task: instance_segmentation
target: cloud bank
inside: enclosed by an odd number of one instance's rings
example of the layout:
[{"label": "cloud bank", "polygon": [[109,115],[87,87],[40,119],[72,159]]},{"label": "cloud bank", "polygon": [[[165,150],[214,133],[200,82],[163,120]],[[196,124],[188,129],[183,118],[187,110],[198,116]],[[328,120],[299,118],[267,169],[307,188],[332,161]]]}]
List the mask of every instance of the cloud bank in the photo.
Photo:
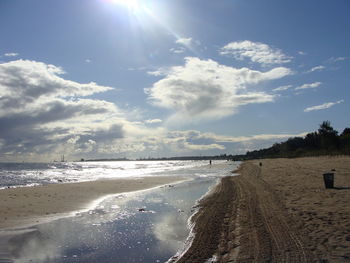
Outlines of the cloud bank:
[{"label": "cloud bank", "polygon": [[[123,122],[118,108],[112,103],[106,101],[90,99],[84,97],[109,90],[113,88],[98,85],[94,82],[83,84],[62,78],[64,72],[62,68],[52,65],[34,61],[24,60],[18,60],[0,64],[0,125],[1,153],[6,155],[45,154],[55,154],[59,151],[68,151],[83,152],[91,149],[95,143],[123,137]],[[70,144],[74,141],[74,147]]]},{"label": "cloud bank", "polygon": [[[240,153],[297,135],[283,134],[265,134],[250,136],[225,136],[193,130],[169,130],[172,124],[186,124],[220,119],[237,113],[243,105],[274,102],[278,95],[269,92],[261,88],[263,83],[280,79],[293,74],[291,69],[284,67],[274,67],[264,71],[254,70],[246,67],[236,68],[220,64],[213,60],[194,57],[186,57],[183,65],[163,67],[148,74],[159,78],[151,87],[145,90],[149,102],[154,106],[169,110],[168,118],[145,119],[141,116],[135,121],[127,120],[131,115],[121,109],[114,103],[99,99],[93,99],[95,94],[109,91],[114,88],[93,83],[81,83],[67,79],[63,68],[42,62],[27,60],[17,60],[0,63],[0,160],[54,160],[64,153],[69,159],[126,157],[130,158],[183,155],[219,154],[225,151],[232,153]],[[287,63],[287,56],[267,46],[265,54],[261,53],[264,47],[256,47],[255,55],[242,55],[258,63],[271,65],[281,63]],[[304,111],[317,110],[317,107],[330,107],[343,101],[308,108]],[[314,88],[322,84],[319,82],[303,85],[297,88]],[[184,46],[194,41],[191,39],[182,39],[177,43]],[[274,91],[292,89],[291,85],[277,87]]]},{"label": "cloud bank", "polygon": [[[5,161],[13,160],[46,161],[56,159],[62,154],[71,159],[90,158],[107,158],[125,156],[133,158],[149,156],[162,156],[206,154],[218,154],[224,150],[231,150],[231,144],[247,144],[247,140],[257,141],[252,137],[223,137],[198,131],[170,131],[161,125],[162,119],[151,119],[141,122],[132,122],[126,119],[127,114],[113,103],[87,97],[99,93],[109,91],[112,87],[101,86],[93,82],[85,84],[65,79],[65,73],[63,69],[54,65],[28,60],[18,60],[0,64],[0,160]],[[241,105],[274,101],[274,96],[251,88],[258,83],[283,77],[291,73],[288,68],[276,68],[266,72],[254,71],[247,68],[237,69],[221,65],[214,61],[188,57],[184,66],[172,67],[156,74],[164,78],[154,84],[148,92],[152,103],[175,111],[175,116],[187,119],[212,119],[233,114]],[[266,141],[263,135],[258,141]],[[246,146],[234,148],[244,150]]]}]

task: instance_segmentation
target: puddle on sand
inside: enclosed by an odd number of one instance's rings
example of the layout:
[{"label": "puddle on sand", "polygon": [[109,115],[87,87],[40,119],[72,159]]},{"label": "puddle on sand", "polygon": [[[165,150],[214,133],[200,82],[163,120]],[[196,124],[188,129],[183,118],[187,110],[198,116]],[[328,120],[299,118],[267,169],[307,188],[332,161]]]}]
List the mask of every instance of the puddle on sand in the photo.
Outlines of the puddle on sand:
[{"label": "puddle on sand", "polygon": [[[97,262],[124,262],[165,262],[175,254],[178,250],[183,248],[186,239],[189,233],[188,224],[188,218],[192,215],[195,202],[205,194],[211,186],[215,184],[216,178],[197,178],[193,180],[148,191],[111,197],[102,203],[95,209],[70,218],[65,218],[30,228],[24,233],[4,239],[0,255],[0,262],[33,262],[39,263],[80,262],[88,263]],[[1,261],[1,254],[7,257]]]}]

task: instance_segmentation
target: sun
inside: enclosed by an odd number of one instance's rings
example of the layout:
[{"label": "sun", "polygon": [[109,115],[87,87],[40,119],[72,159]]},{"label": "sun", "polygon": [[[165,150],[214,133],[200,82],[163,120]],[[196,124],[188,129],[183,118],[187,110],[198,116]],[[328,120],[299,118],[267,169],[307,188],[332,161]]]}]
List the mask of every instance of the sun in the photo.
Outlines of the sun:
[{"label": "sun", "polygon": [[120,5],[128,8],[129,9],[136,11],[136,10],[140,9],[140,4],[138,0],[110,0],[110,2],[112,2],[114,4]]}]

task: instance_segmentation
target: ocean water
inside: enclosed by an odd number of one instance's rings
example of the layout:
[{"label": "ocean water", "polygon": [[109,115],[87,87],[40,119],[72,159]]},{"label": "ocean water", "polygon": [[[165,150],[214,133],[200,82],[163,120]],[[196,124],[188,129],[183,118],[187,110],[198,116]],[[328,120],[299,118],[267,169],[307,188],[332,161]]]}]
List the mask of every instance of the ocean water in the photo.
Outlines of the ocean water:
[{"label": "ocean water", "polygon": [[[208,161],[111,161],[107,162],[66,162],[48,163],[0,163],[0,188],[11,187],[30,186],[57,183],[60,182],[73,182],[92,181],[100,179],[127,178],[134,178],[150,176],[185,175],[196,175],[195,169],[208,164]],[[214,163],[223,163],[226,161],[217,161]],[[202,176],[206,176],[205,172]]]},{"label": "ocean water", "polygon": [[[94,172],[89,171],[88,167],[82,168],[87,174],[75,175],[75,181],[86,180],[95,180],[101,178],[113,178],[113,176],[133,177],[163,175],[180,175],[192,179],[181,183],[163,186],[155,189],[111,196],[89,211],[81,212],[71,217],[63,218],[47,223],[26,228],[7,231],[0,231],[0,262],[22,263],[26,262],[49,263],[71,263],[80,262],[84,263],[135,262],[165,262],[178,255],[190,244],[191,230],[191,216],[196,212],[198,200],[207,194],[222,176],[232,175],[231,171],[237,168],[240,163],[223,161],[215,162],[210,167],[207,161],[178,161],[174,162],[139,162],[59,164],[63,167],[41,169],[41,176],[35,177],[38,184],[48,183],[47,175],[56,169],[64,170],[63,165],[67,165],[70,172],[72,165],[89,165]],[[12,178],[16,178],[21,171],[31,175],[35,169],[25,169],[17,167],[17,173],[12,173]],[[18,185],[26,185],[24,180],[17,179]],[[33,164],[37,168],[50,164]],[[94,174],[97,171],[104,171],[103,175]],[[125,171],[121,174],[115,175],[116,171]],[[126,171],[126,167],[130,167],[130,171]]]}]

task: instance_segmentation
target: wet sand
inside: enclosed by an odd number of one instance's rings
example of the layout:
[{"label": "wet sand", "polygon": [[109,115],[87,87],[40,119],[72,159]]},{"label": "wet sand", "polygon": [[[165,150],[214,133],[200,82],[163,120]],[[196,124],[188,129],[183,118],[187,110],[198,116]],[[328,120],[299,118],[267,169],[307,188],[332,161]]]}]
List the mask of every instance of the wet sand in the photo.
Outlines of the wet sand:
[{"label": "wet sand", "polygon": [[103,180],[90,182],[72,183],[56,184],[32,187],[14,188],[0,190],[0,229],[27,226],[37,224],[60,217],[91,208],[92,204],[100,199],[109,195],[135,191],[143,190],[184,180],[184,178],[176,177],[148,177],[136,179],[125,179]]},{"label": "wet sand", "polygon": [[[350,262],[350,157],[319,157],[317,158],[280,159],[270,159],[244,162],[238,171],[239,176],[224,178],[210,196],[200,202],[200,210],[194,218],[196,224],[194,228],[195,236],[191,246],[178,262],[203,262],[215,255],[217,262]],[[325,189],[322,174],[335,168],[335,189]]]}]

